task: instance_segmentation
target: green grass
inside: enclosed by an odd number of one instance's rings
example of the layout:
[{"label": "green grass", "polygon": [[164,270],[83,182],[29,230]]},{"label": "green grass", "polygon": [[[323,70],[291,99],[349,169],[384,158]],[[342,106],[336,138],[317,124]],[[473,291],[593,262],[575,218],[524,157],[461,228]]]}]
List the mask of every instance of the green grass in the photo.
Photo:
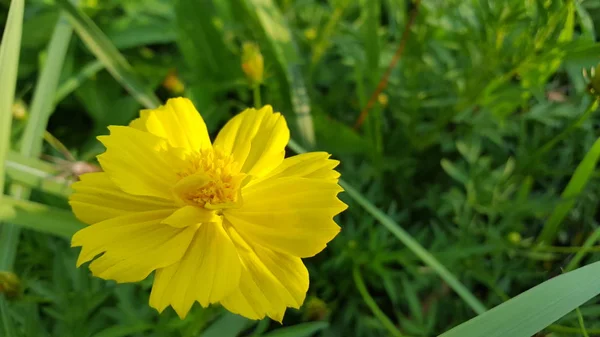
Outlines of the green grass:
[{"label": "green grass", "polygon": [[[0,337],[80,336],[250,336],[293,337],[324,336],[530,336],[543,329],[541,336],[592,336],[600,331],[598,244],[599,233],[598,115],[596,98],[581,71],[600,64],[600,1],[422,0],[414,23],[409,27],[406,47],[385,88],[359,129],[353,128],[397,50],[415,1],[277,0],[193,1],[189,0],[79,1],[57,0],[55,5],[44,1],[26,1],[22,22],[18,1],[0,1],[0,24],[5,27],[0,49],[0,179],[6,195],[0,205],[0,269],[13,270],[22,280],[22,292],[15,299],[0,298]],[[282,326],[271,321],[251,322],[214,306],[204,310],[197,305],[183,322],[170,308],[160,315],[147,306],[151,279],[135,284],[117,284],[92,277],[86,268],[75,269],[77,250],[70,248],[68,237],[82,225],[73,217],[65,200],[72,191],[63,177],[77,159],[95,164],[95,156],[104,150],[94,137],[108,133],[106,126],[128,124],[140,110],[180,95],[192,98],[213,136],[232,115],[260,100],[284,114],[293,133],[288,155],[307,149],[329,151],[340,163],[345,192],[341,197],[351,207],[337,218],[343,232],[321,254],[306,260],[312,280],[306,303],[300,310],[288,310]],[[265,60],[265,81],[259,88],[250,87],[241,68],[241,45],[246,42],[258,43]],[[69,158],[42,139],[47,130],[71,152]],[[25,117],[12,112],[14,102],[23,102]],[[597,76],[590,86],[599,89]]]}]

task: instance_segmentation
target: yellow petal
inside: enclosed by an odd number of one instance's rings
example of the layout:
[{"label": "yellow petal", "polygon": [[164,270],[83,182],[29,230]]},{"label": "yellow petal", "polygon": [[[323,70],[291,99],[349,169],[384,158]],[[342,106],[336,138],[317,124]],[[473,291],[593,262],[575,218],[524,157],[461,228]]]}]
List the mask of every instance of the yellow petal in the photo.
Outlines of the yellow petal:
[{"label": "yellow petal", "polygon": [[252,319],[261,319],[267,316],[277,321],[281,322],[287,307],[299,308],[304,301],[309,285],[309,276],[306,268],[300,258],[277,252],[255,245],[251,245],[240,236],[231,226],[229,232],[231,237],[235,244],[243,264],[242,275],[238,289],[221,301],[222,305],[230,311]]},{"label": "yellow petal", "polygon": [[232,292],[238,285],[241,272],[241,263],[236,250],[232,242],[221,223],[205,223],[200,226],[193,240],[181,261],[156,272],[149,305],[161,312],[170,304],[182,319],[189,311],[194,301],[198,301],[203,307],[219,301]]},{"label": "yellow petal", "polygon": [[334,180],[316,179],[297,177],[283,177],[285,178],[268,179],[247,187],[242,190],[244,201],[242,207],[238,209],[228,209],[224,211],[224,216],[245,239],[276,251],[300,257],[308,257],[313,256],[325,248],[327,243],[339,233],[340,229],[333,220],[334,216],[348,207],[336,197],[342,189]]},{"label": "yellow petal", "polygon": [[214,143],[214,147],[232,155],[237,163],[242,167],[241,171],[250,175],[257,176],[265,175],[279,165],[283,160],[285,153],[285,147],[289,140],[289,130],[283,116],[279,113],[273,113],[272,107],[268,105],[259,110],[248,109],[231,119],[219,133]]},{"label": "yellow petal", "polygon": [[131,195],[124,192],[115,185],[105,172],[95,172],[82,175],[79,182],[74,183],[72,187],[75,193],[70,196],[69,202],[77,218],[88,224],[92,224],[129,213],[164,209],[174,209],[175,205],[172,201],[153,197]]},{"label": "yellow petal", "polygon": [[166,104],[155,109],[142,110],[139,118],[133,121],[130,126],[153,134],[167,140],[172,147],[184,148],[188,150],[197,151],[202,148],[210,147],[210,140],[206,125],[201,116],[189,99],[180,97],[169,99]]},{"label": "yellow petal", "polygon": [[105,279],[111,279],[120,282],[135,282],[146,278],[152,271],[171,265],[181,259],[192,239],[197,228],[196,225],[180,229],[159,223],[173,211],[160,210],[159,211],[141,212],[116,217],[87,227],[77,232],[72,239],[72,246],[82,246],[77,265],[78,266],[90,260],[99,254],[104,253],[90,264],[90,269],[95,276]]},{"label": "yellow petal", "polygon": [[339,164],[340,161],[328,159],[330,154],[323,152],[310,152],[286,158],[280,165],[265,177],[265,179],[270,179],[281,178],[291,176],[319,179],[333,180],[337,181],[340,175],[334,168]]},{"label": "yellow petal", "polygon": [[194,206],[186,206],[181,208],[176,211],[171,215],[161,222],[174,227],[180,228],[194,225],[209,222],[217,222],[219,218],[214,211],[206,210],[206,209]]},{"label": "yellow petal", "polygon": [[183,167],[181,155],[167,144],[166,140],[149,133],[138,130],[131,127],[113,126],[109,127],[111,134],[107,136],[97,137],[106,147],[107,151],[99,156],[98,159],[103,169],[114,183],[122,190],[130,194],[156,197],[170,200],[173,196],[171,190],[179,178],[176,173],[178,167]]}]

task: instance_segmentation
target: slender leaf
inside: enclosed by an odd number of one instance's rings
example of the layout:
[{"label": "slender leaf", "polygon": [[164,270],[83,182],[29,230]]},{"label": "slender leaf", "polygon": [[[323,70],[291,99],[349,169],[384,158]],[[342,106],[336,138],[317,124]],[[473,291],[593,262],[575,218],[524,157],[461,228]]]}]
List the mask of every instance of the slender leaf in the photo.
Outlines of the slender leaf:
[{"label": "slender leaf", "polygon": [[[32,100],[29,118],[20,145],[20,153],[25,156],[36,157],[41,153],[43,138],[49,117],[53,110],[55,92],[72,32],[71,28],[65,21],[62,15],[56,24],[50,41],[48,45],[48,56],[36,85]],[[16,224],[6,224],[2,226],[0,245],[3,249],[0,253],[0,269],[10,268],[14,262],[16,249],[18,245],[20,230]],[[14,198],[28,199],[30,191],[21,185],[12,185],[10,193]]]},{"label": "slender leaf", "polygon": [[0,47],[0,86],[2,89],[0,91],[0,187],[4,189],[4,179],[3,164],[10,147],[10,133],[12,118],[12,108],[15,92],[19,59],[21,40],[24,5],[24,0],[14,0],[11,4]]},{"label": "slender leaf", "polygon": [[558,276],[535,287],[496,307],[460,325],[439,336],[442,337],[502,337],[506,336],[517,337],[530,337],[548,326],[563,316],[580,306],[600,293],[600,283],[598,279],[600,275],[600,261],[568,273]]},{"label": "slender leaf", "polygon": [[7,176],[12,182],[16,182],[31,188],[41,190],[41,191],[66,198],[73,192],[65,179],[59,178],[55,168],[48,163],[39,160],[35,158],[26,157],[15,152],[9,152],[5,163]]},{"label": "slender leaf", "polygon": [[57,104],[78,88],[81,84],[104,68],[104,64],[103,64],[97,60],[95,60],[84,66],[77,74],[72,77],[68,78],[65,82],[61,83],[56,92],[54,103]]},{"label": "slender leaf", "polygon": [[127,326],[114,326],[106,329],[98,333],[93,335],[93,337],[125,337],[129,336],[133,334],[138,334],[145,331],[152,329],[154,325],[143,323],[138,323],[138,324]]},{"label": "slender leaf", "polygon": [[[6,198],[3,194],[5,181],[4,166],[5,159],[10,147],[10,142],[12,115],[12,107],[14,99],[16,84],[20,51],[24,8],[24,0],[13,0],[11,4],[0,47],[0,162],[0,187],[2,191],[0,199],[2,205]],[[11,224],[0,222],[0,270],[5,270],[11,268],[14,257],[18,234],[18,228]],[[15,336],[13,321],[10,319],[4,297],[0,295],[0,316],[3,330],[7,337]]]},{"label": "slender leaf", "polygon": [[68,17],[76,32],[90,50],[105,66],[115,79],[121,83],[139,103],[148,108],[155,108],[161,103],[154,93],[148,88],[143,83],[137,76],[131,66],[107,37],[96,25],[89,17],[67,0],[58,0],[57,2],[62,8]]},{"label": "slender leaf", "polygon": [[25,228],[66,238],[70,238],[77,230],[81,229],[84,225],[76,219],[72,212],[33,202],[10,197],[6,196],[0,206],[0,221],[7,221]]},{"label": "slender leaf", "polygon": [[587,184],[595,170],[597,163],[600,158],[600,138],[598,138],[578,166],[562,194],[563,202],[555,207],[549,218],[544,225],[544,227],[538,239],[539,243],[551,243],[557,234],[560,227],[563,221],[575,204],[576,198],[582,191]]},{"label": "slender leaf", "polygon": [[307,92],[301,72],[299,63],[300,57],[291,32],[284,17],[273,0],[238,0],[241,6],[245,11],[246,17],[254,21],[253,27],[259,27],[262,37],[266,41],[272,56],[276,61],[276,65],[279,76],[279,81],[284,87],[284,97],[288,97],[289,102],[296,115],[296,124],[304,143],[310,146],[314,145],[315,140],[313,123],[309,98]]},{"label": "slender leaf", "polygon": [[[351,185],[340,179],[339,184],[344,188],[345,192],[395,236],[404,244],[427,265],[433,269],[474,311],[479,314],[486,311],[485,307],[453,274],[430,253],[423,247],[406,231],[372,203]],[[298,145],[294,140],[290,140],[289,147],[297,153],[302,153],[306,152],[303,148]]]},{"label": "slender leaf", "polygon": [[263,336],[265,337],[308,337],[312,336],[317,332],[325,329],[330,325],[326,322],[310,322],[308,323],[303,323],[299,324],[289,327],[280,328]]},{"label": "slender leaf", "polygon": [[235,337],[239,335],[242,331],[248,327],[250,321],[243,317],[238,315],[227,312],[223,315],[206,329],[202,334],[203,337]]},{"label": "slender leaf", "polygon": [[403,335],[397,328],[394,323],[390,320],[380,308],[370,294],[369,294],[359,269],[358,267],[354,267],[353,272],[353,276],[355,284],[364,301],[367,305],[373,314],[380,322],[383,327],[387,329],[388,333],[392,336],[397,337],[402,337]]}]

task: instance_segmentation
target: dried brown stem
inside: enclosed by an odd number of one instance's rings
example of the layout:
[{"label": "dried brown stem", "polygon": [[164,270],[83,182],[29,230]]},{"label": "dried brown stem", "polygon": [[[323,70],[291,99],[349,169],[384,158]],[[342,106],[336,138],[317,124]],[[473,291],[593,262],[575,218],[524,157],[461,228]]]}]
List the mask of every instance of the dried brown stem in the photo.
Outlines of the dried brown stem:
[{"label": "dried brown stem", "polygon": [[411,27],[416,18],[421,0],[415,0],[414,7],[406,24],[398,47],[386,71],[379,82],[375,90],[371,96],[367,104],[361,112],[354,126],[354,129],[359,129],[364,122],[370,110],[376,102],[379,95],[386,87],[392,71],[400,59],[404,51]]}]

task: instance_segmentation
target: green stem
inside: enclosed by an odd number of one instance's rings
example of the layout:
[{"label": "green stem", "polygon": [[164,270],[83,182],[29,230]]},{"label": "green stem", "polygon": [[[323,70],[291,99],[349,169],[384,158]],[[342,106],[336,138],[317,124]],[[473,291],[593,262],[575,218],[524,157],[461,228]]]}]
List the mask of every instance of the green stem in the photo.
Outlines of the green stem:
[{"label": "green stem", "polygon": [[253,92],[253,99],[255,108],[258,109],[262,107],[260,85],[254,85],[252,90]]},{"label": "green stem", "polygon": [[60,85],[56,92],[54,103],[57,104],[78,88],[81,84],[104,68],[104,64],[97,60],[94,60],[88,64],[83,67],[79,73],[68,79]]},{"label": "green stem", "polygon": [[9,317],[8,306],[8,302],[4,296],[0,296],[0,328],[2,328],[1,332],[3,332],[2,336],[11,337],[15,337],[17,336],[16,332],[16,328],[14,326],[14,321]]},{"label": "green stem", "polygon": [[594,248],[600,248],[600,247],[592,247],[594,243],[596,243],[600,237],[600,228],[598,228],[590,235],[584,243],[580,250],[577,251],[576,254],[566,267],[564,272],[568,272],[577,268],[580,262],[587,253],[590,252],[595,251]]},{"label": "green stem", "polygon": [[577,314],[578,320],[581,330],[583,337],[589,337],[589,336],[585,327],[583,317],[579,308],[576,308],[576,312]]},{"label": "green stem", "polygon": [[[58,19],[48,46],[48,55],[47,59],[36,84],[36,88],[33,95],[29,119],[21,141],[20,154],[26,157],[38,157],[42,150],[43,136],[46,129],[48,120],[53,110],[55,93],[67,50],[71,39],[72,29],[62,14]],[[0,232],[0,269],[8,270],[12,269],[20,236],[20,228],[17,224],[3,223]],[[30,190],[20,185],[13,185],[10,190],[12,197],[19,199],[29,199]]]},{"label": "green stem", "polygon": [[[339,184],[344,188],[345,192],[393,234],[422,261],[436,272],[478,315],[486,311],[486,307],[443,265],[430,253],[424,248],[407,232],[384,213],[375,206],[359,192],[352,187],[351,185],[340,179]],[[294,151],[298,153],[307,152],[293,140],[290,140],[288,146]]]},{"label": "green stem", "polygon": [[[581,334],[581,328],[579,327],[571,327],[555,324],[548,326],[547,330],[555,332],[570,334],[579,335]],[[600,329],[587,329],[587,333],[590,333],[594,335],[600,334]]]},{"label": "green stem", "polygon": [[[588,106],[582,115],[564,130],[542,146],[541,148],[537,150],[533,156],[534,159],[539,159],[539,157],[543,156],[546,152],[550,151],[556,144],[565,138],[571,133],[581,126],[591,115],[598,107],[598,100],[594,99]],[[538,160],[533,160],[532,162],[534,162]]]},{"label": "green stem", "polygon": [[442,264],[431,254],[424,248],[406,231],[375,206],[350,185],[344,181],[340,179],[339,183],[348,195],[351,197],[393,234],[427,265],[435,271],[478,315],[486,311],[486,307]]},{"label": "green stem", "polygon": [[403,337],[403,336],[393,323],[384,313],[379,307],[375,301],[370,295],[365,285],[361,275],[358,267],[356,265],[353,270],[353,276],[356,286],[364,301],[370,309],[375,316],[389,332],[391,336],[399,337]]}]

